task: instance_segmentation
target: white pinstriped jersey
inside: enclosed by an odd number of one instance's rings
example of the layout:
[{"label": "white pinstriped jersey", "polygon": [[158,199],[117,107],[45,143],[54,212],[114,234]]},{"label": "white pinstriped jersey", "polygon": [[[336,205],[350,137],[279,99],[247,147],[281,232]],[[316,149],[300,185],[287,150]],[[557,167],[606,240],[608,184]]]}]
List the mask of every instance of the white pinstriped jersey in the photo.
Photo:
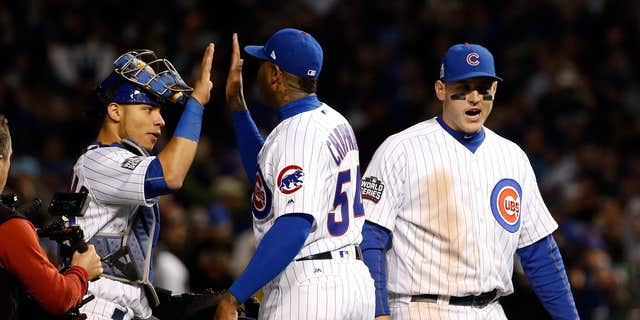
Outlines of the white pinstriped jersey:
[{"label": "white pinstriped jersey", "polygon": [[475,295],[497,289],[503,295],[512,293],[513,258],[516,249],[529,245],[553,232],[557,227],[541,197],[534,173],[526,155],[517,145],[484,128],[485,138],[474,154],[453,137],[434,118],[415,125],[388,138],[377,150],[363,177],[363,196],[367,219],[392,231],[392,247],[387,252],[388,292],[405,295],[430,294],[457,296]]},{"label": "white pinstriped jersey", "polygon": [[364,212],[360,195],[359,153],[353,130],[345,118],[325,103],[318,108],[297,114],[282,121],[267,138],[258,156],[258,170],[252,198],[252,207],[254,218],[254,230],[258,243],[279,216],[292,213],[304,213],[313,215],[314,219],[311,232],[295,259],[325,252],[331,252],[332,259],[316,259],[292,262],[276,277],[265,286],[259,319],[334,319],[349,320],[372,319],[375,311],[375,290],[373,281],[365,264],[356,258],[356,247],[362,240],[361,232],[364,222]]},{"label": "white pinstriped jersey", "polygon": [[[90,239],[97,233],[121,233],[125,231],[138,206],[153,206],[159,199],[145,199],[144,187],[147,168],[155,157],[138,156],[130,151],[120,147],[100,147],[92,144],[85,153],[80,156],[74,167],[74,176],[72,186],[72,192],[88,192],[91,198],[88,208],[83,217],[77,217],[75,222],[83,229],[86,241]],[[104,299],[132,309],[137,316],[144,318],[151,316],[151,311],[142,287],[132,285],[104,278],[97,281],[89,283],[88,293],[93,294],[98,298]],[[83,312],[88,312],[91,320],[90,309],[94,304],[89,303],[83,307]]]},{"label": "white pinstriped jersey", "polygon": [[311,233],[296,258],[334,250],[351,245],[357,245],[362,241],[361,231],[365,220],[360,196],[356,191],[360,189],[358,183],[360,176],[358,148],[353,130],[345,118],[328,105],[324,104],[316,109],[298,114],[284,120],[270,133],[258,155],[258,171],[252,199],[252,208],[254,215],[254,232],[258,243],[279,216],[291,213],[304,213],[313,215],[314,221]]}]

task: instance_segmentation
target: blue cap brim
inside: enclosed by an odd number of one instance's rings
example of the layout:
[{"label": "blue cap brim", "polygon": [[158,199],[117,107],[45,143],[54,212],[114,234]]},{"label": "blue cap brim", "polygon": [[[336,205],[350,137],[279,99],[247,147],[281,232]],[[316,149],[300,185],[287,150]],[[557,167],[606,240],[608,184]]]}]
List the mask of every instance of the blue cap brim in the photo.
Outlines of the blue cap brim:
[{"label": "blue cap brim", "polygon": [[264,46],[244,46],[244,51],[248,54],[256,58],[263,60],[272,60],[265,54],[264,50]]},{"label": "blue cap brim", "polygon": [[477,77],[485,77],[492,78],[501,82],[503,82],[503,79],[497,76],[484,72],[471,72],[457,77],[447,78],[446,77],[442,79],[441,80],[445,82],[454,82]]},{"label": "blue cap brim", "polygon": [[124,81],[117,89],[114,96],[112,100],[114,102],[122,104],[146,104],[154,106],[161,106],[162,104],[160,100],[152,94],[147,92],[142,88],[128,81]]}]

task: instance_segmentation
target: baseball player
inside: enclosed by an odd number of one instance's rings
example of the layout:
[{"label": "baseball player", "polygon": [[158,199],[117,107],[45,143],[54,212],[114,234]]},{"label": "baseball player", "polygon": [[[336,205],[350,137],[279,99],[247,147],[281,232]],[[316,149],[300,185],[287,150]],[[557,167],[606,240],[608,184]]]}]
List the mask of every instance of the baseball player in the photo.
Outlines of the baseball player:
[{"label": "baseball player", "polygon": [[230,73],[227,82],[227,100],[233,113],[234,123],[245,170],[253,184],[252,207],[255,235],[259,245],[248,266],[224,295],[218,307],[215,319],[236,319],[236,306],[243,302],[264,285],[264,295],[258,319],[371,319],[374,315],[374,282],[363,262],[359,246],[364,215],[359,188],[360,175],[358,146],[351,126],[343,116],[317,98],[315,92],[322,65],[323,53],[319,43],[305,31],[287,28],[274,33],[264,46],[248,46],[244,48],[246,53],[261,60],[257,80],[264,103],[278,107],[280,122],[264,142],[250,116],[242,95],[241,61],[237,36],[233,35],[233,51]]},{"label": "baseball player", "polygon": [[[153,52],[148,50],[138,50],[125,53],[114,62],[114,71],[101,83],[98,94],[103,105],[101,109],[102,125],[96,139],[79,158],[74,167],[72,190],[78,192],[88,192],[92,200],[85,214],[69,223],[81,225],[88,243],[93,244],[103,261],[104,273],[100,280],[90,283],[88,292],[97,298],[80,309],[91,319],[146,319],[152,316],[152,307],[158,303],[152,284],[151,258],[159,230],[158,196],[169,193],[180,188],[195,155],[202,122],[203,107],[209,100],[212,87],[210,76],[215,45],[209,43],[202,58],[200,74],[190,95],[191,88],[186,85],[169,61],[157,58]],[[165,123],[160,112],[162,106],[168,107],[173,104],[184,104],[184,110],[172,137],[162,151],[156,156],[149,154],[157,142]]]},{"label": "baseball player", "polygon": [[376,151],[362,181],[362,196],[367,217],[363,232],[362,250],[376,285],[376,316],[380,318],[407,319],[506,319],[498,299],[513,292],[512,279],[515,252],[520,257],[524,270],[540,300],[554,319],[577,319],[578,315],[559,251],[551,234],[557,227],[540,194],[532,168],[526,155],[519,147],[483,126],[492,109],[498,81],[503,81],[495,74],[493,57],[485,47],[473,44],[457,44],[448,49],[442,62],[439,79],[435,83],[435,94],[442,103],[442,113],[389,137]]}]

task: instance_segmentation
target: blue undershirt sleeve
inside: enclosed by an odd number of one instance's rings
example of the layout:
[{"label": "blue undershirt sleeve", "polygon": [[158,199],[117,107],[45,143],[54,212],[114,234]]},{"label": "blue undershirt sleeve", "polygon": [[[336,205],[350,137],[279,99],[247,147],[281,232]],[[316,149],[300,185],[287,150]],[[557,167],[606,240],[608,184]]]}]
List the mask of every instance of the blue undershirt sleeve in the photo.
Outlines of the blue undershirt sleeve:
[{"label": "blue undershirt sleeve", "polygon": [[363,227],[363,240],[360,246],[362,250],[364,262],[367,266],[374,281],[376,302],[375,305],[375,316],[386,315],[390,314],[388,303],[385,252],[389,248],[391,233],[389,230],[377,224],[366,221]]},{"label": "blue undershirt sleeve", "polygon": [[147,168],[145,179],[144,191],[145,193],[145,198],[148,199],[154,198],[158,196],[168,194],[172,192],[172,191],[168,186],[164,177],[163,171],[162,167],[158,158],[155,158],[150,164]]},{"label": "blue undershirt sleeve", "polygon": [[252,186],[255,181],[255,177],[257,166],[257,160],[258,154],[264,144],[264,139],[260,134],[248,110],[238,111],[232,112],[232,116],[238,145],[244,169]]},{"label": "blue undershirt sleeve", "polygon": [[257,248],[255,253],[244,271],[235,281],[230,288],[229,292],[234,295],[239,302],[243,303],[254,293],[282,272],[289,264],[298,253],[303,246],[310,232],[313,221],[312,215],[301,213],[294,214],[288,214],[277,218],[274,224],[271,228],[264,236]]},{"label": "blue undershirt sleeve", "polygon": [[550,235],[532,244],[517,250],[519,256],[525,273],[535,293],[545,308],[554,319],[579,319],[579,318],[562,258],[556,243],[553,237]]}]

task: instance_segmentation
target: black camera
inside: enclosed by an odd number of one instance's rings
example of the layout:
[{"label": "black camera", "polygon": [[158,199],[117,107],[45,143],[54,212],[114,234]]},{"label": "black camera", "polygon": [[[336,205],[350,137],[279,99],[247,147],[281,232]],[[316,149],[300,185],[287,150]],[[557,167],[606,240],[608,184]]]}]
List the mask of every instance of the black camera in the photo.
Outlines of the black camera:
[{"label": "black camera", "polygon": [[[79,217],[83,216],[89,204],[90,200],[87,193],[55,192],[48,208],[48,213],[52,216],[58,217],[53,222],[38,230],[37,231],[39,237],[46,237],[59,243],[61,257],[65,260],[65,265],[70,265],[70,261],[75,251],[82,253],[88,250],[87,244],[84,239],[84,234],[80,226],[76,225],[67,226],[69,217]],[[81,306],[94,299],[94,295],[89,295],[76,306],[64,314],[60,319],[71,320],[86,319],[85,315],[81,314],[79,310]]]},{"label": "black camera", "polygon": [[[74,217],[83,216],[89,204],[90,200],[87,193],[56,192],[53,196],[48,209],[48,214],[55,217],[53,221],[42,228],[37,228],[36,230],[39,237],[43,238],[45,237],[55,241],[59,244],[61,257],[65,260],[64,264],[68,266],[75,251],[84,252],[88,249],[84,237],[82,229],[77,225],[67,226],[69,217]],[[53,316],[46,313],[36,301],[29,297],[24,300],[21,315],[26,319],[44,319],[69,320],[77,320],[86,319],[86,315],[79,312],[79,308],[96,297],[89,295],[78,304],[60,316]],[[16,206],[19,200],[16,194],[2,194],[0,198],[1,203],[11,208],[22,215],[29,216],[39,211],[42,205],[42,201],[37,198],[20,206]]]},{"label": "black camera", "polygon": [[48,213],[53,216],[64,216],[68,217],[70,216],[79,217],[83,216],[89,204],[89,198],[87,193],[60,192],[56,192],[53,196],[48,209]]},{"label": "black camera", "polygon": [[49,215],[58,217],[53,222],[37,230],[38,236],[48,238],[57,242],[60,246],[60,250],[61,256],[65,259],[70,259],[76,250],[81,253],[87,251],[87,246],[82,229],[77,225],[67,226],[68,217],[79,217],[84,215],[89,203],[88,193],[55,192],[48,208]]}]

